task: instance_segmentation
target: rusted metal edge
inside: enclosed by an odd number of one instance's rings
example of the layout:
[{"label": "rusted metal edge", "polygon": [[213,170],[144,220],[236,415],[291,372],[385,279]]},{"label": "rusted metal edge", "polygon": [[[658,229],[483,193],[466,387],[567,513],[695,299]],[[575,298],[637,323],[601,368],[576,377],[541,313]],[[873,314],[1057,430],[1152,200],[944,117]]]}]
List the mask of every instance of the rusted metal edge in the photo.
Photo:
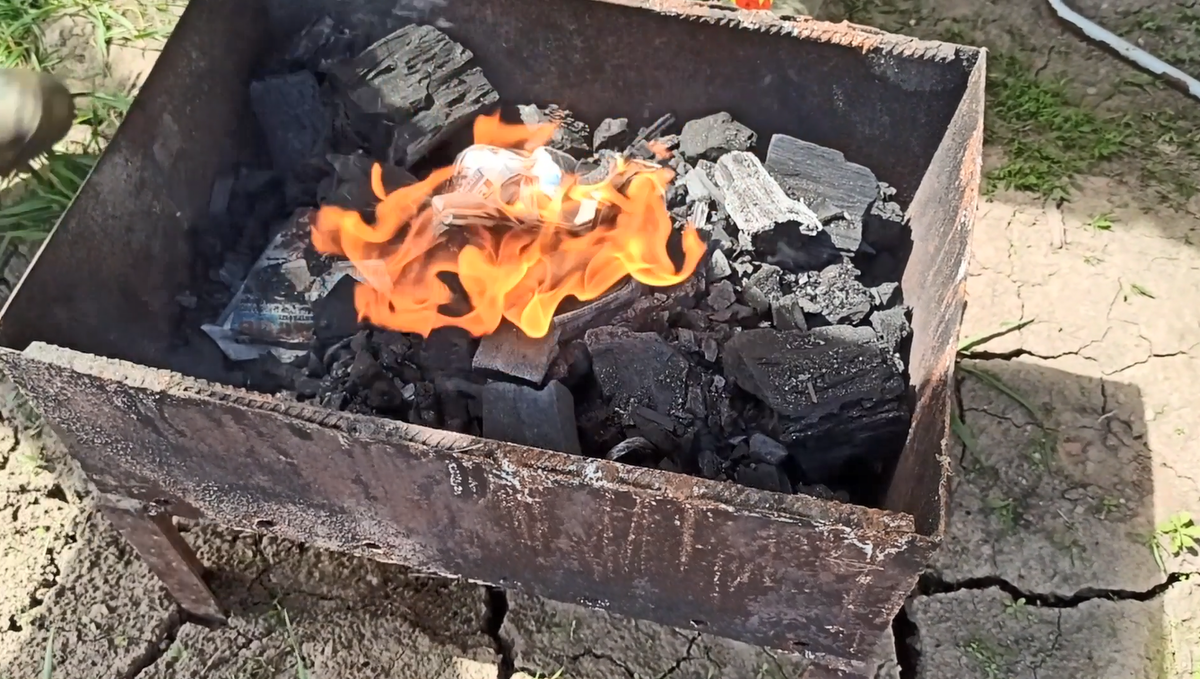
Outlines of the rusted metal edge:
[{"label": "rusted metal edge", "polygon": [[[239,389],[123,361],[89,355],[36,341],[22,353],[0,348],[0,366],[10,363],[18,356],[130,386],[178,396],[208,399],[297,419],[326,428],[337,429],[353,437],[385,443],[398,440],[476,458],[494,464],[511,464],[502,448],[513,446],[481,438],[389,420],[337,412],[285,401]],[[664,493],[676,498],[757,515],[779,521],[809,523],[833,529],[909,535],[915,531],[912,515],[817,499],[802,495],[782,495],[705,479],[532,448],[522,448],[527,454],[523,463],[568,485],[585,481],[593,486],[649,490]]]},{"label": "rusted metal edge", "polygon": [[[927,53],[931,50],[940,51],[953,44],[890,33],[877,28],[844,21],[838,23],[820,20],[810,17],[782,17],[770,11],[742,9],[724,4],[696,2],[690,0],[595,0],[601,2],[648,10],[673,17],[725,26],[733,26],[774,35],[786,34],[795,37],[809,39],[856,49],[865,52],[877,50],[898,54],[915,56]],[[974,53],[981,50],[976,47],[953,45]]]}]

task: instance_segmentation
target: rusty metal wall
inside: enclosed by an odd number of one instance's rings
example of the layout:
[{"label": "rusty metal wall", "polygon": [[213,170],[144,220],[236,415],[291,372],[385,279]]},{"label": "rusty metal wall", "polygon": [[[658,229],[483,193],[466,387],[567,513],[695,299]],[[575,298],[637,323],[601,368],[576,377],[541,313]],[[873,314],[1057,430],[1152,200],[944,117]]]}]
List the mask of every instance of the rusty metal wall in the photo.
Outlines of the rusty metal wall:
[{"label": "rusty metal wall", "polygon": [[913,532],[911,517],[795,496],[764,493],[732,485],[496,442],[420,427],[292,405],[171,374],[36,344],[31,353],[0,351],[0,365],[44,414],[100,492],[141,499],[178,514],[276,534],[317,546],[521,589],[555,599],[601,607],[616,613],[808,654],[827,664],[850,667],[875,645],[936,542]]},{"label": "rusty metal wall", "polygon": [[170,346],[176,338],[175,296],[185,289],[191,269],[191,229],[202,228],[215,176],[236,154],[233,138],[245,119],[248,77],[266,37],[265,11],[255,0],[205,0],[190,3],[121,126],[78,195],[42,247],[0,314],[0,345],[20,348],[37,339],[165,368]]}]

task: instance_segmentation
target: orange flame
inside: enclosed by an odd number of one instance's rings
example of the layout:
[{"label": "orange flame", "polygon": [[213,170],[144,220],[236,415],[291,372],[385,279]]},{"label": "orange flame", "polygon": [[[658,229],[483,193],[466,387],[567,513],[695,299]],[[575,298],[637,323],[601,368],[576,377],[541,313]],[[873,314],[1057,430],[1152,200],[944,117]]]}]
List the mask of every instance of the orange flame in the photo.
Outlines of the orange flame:
[{"label": "orange flame", "polygon": [[[381,166],[373,166],[371,183],[378,198],[374,224],[365,223],[358,212],[328,205],[319,209],[312,227],[312,244],[321,253],[346,256],[355,266],[361,281],[356,287],[355,303],[359,319],[384,328],[427,336],[435,328],[455,325],[478,337],[493,332],[505,318],[533,338],[545,336],[558,305],[570,295],[584,302],[598,297],[628,275],[649,286],[670,286],[690,278],[706,249],[692,224],[682,232],[683,266],[677,271],[666,250],[673,226],[665,204],[665,191],[675,173],[652,163],[615,157],[603,179],[584,184],[579,177],[565,172],[557,186],[545,186],[530,174],[481,190],[459,190],[455,167],[438,168],[424,180],[389,193],[383,187]],[[477,117],[474,126],[475,143],[497,147],[518,161],[529,161],[534,150],[547,142],[555,130],[553,123],[534,127],[502,123],[497,115]],[[438,274],[455,274],[472,308],[462,316],[445,315],[439,310],[456,296]]]}]

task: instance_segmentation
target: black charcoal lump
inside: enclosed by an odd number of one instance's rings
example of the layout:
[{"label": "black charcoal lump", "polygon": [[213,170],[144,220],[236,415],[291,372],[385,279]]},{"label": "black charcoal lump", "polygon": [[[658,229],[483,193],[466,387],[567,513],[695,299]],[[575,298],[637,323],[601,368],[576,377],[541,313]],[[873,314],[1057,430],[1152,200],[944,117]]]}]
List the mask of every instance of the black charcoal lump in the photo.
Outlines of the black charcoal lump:
[{"label": "black charcoal lump", "polygon": [[815,236],[823,228],[816,215],[802,202],[788,197],[767,172],[756,156],[749,152],[737,151],[724,154],[715,164],[715,183],[724,195],[723,207],[738,229],[738,245],[745,251],[763,247],[762,241],[771,239],[777,229],[793,229],[803,236]]},{"label": "black charcoal lump", "polygon": [[806,331],[785,332],[767,328],[747,330],[734,335],[725,345],[723,363],[725,376],[737,386],[755,396],[781,416],[792,418],[819,418],[838,413],[846,407],[861,402],[899,399],[904,391],[904,385],[889,356],[880,348],[874,330],[865,327],[830,326]]},{"label": "black charcoal lump", "polygon": [[690,121],[683,126],[679,142],[679,152],[688,161],[704,160],[715,161],[724,154],[733,151],[746,151],[751,148],[756,140],[756,133],[734,120],[728,112],[720,112],[703,118]]},{"label": "black charcoal lump", "polygon": [[[384,151],[392,163],[410,168],[435,146],[485,109],[498,102],[499,97],[479,68],[469,66],[473,53],[432,26],[409,25],[383,38],[352,59],[332,64],[328,69],[330,77],[350,104],[355,127],[363,138],[372,140],[379,151]],[[380,140],[380,132],[391,131]],[[381,118],[389,125],[379,125]]]},{"label": "black charcoal lump", "polygon": [[618,327],[608,326],[587,331],[584,340],[590,352],[594,372],[602,390],[616,412],[624,416],[631,416],[638,407],[648,408],[664,415],[673,415],[683,411],[686,398],[688,361],[654,332],[632,332]]},{"label": "black charcoal lump", "polygon": [[835,210],[847,213],[856,221],[861,221],[869,206],[876,198],[878,188],[875,174],[864,166],[849,162],[839,151],[788,136],[778,134],[773,136],[769,145],[765,167],[789,197],[804,201],[817,210],[819,204],[827,204]]},{"label": "black charcoal lump", "polygon": [[284,174],[292,172],[322,152],[329,141],[332,122],[321,101],[320,88],[314,75],[308,71],[299,71],[292,74],[268,77],[251,83],[250,88],[251,107],[265,137],[268,150],[276,170]]}]

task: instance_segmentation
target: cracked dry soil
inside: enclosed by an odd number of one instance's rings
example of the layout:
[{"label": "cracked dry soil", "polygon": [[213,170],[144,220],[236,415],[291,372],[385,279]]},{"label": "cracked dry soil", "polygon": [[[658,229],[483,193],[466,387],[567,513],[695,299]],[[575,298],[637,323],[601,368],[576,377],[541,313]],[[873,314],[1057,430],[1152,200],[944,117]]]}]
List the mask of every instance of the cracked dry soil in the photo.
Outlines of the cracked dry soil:
[{"label": "cracked dry soil", "polygon": [[[1182,510],[1200,516],[1200,353],[1200,237],[1195,211],[1162,209],[1156,195],[1092,177],[1062,206],[1015,194],[1000,194],[979,206],[963,336],[990,334],[1009,322],[1034,322],[977,348],[958,377],[958,401],[970,442],[955,449],[952,505],[945,545],[881,647],[872,669],[874,677],[935,679],[1096,678],[1194,679],[1200,675],[1200,591],[1197,554],[1165,555],[1161,570],[1148,545],[1156,526]],[[113,530],[89,508],[86,487],[59,448],[35,434],[9,392],[0,433],[0,590],[0,679],[37,677],[52,629],[56,677],[170,678],[174,677],[295,678],[300,660],[312,677],[488,678],[508,675],[576,678],[797,677],[821,674],[800,658],[574,606],[410,573],[402,568],[324,552],[283,541],[208,527],[193,527],[184,534],[215,573],[213,588],[233,609],[230,627],[212,631],[183,621],[159,584]],[[1020,0],[1006,8],[972,0],[897,1],[915,34],[927,33],[945,22],[979,27],[983,38],[1036,56],[1044,70],[1069,74],[1108,108],[1195,104],[1159,92],[1147,102],[1112,93],[1129,69],[1037,15],[1034,0]],[[53,27],[70,53],[69,76],[78,82],[143,76],[153,53],[136,49],[129,65],[97,64],[81,54],[91,47],[86,26],[73,20]],[[1080,8],[1103,19],[1131,3]],[[1087,228],[1099,214],[1112,214],[1112,230]],[[1137,0],[1138,13],[1180,4]],[[984,382],[979,375],[998,380],[1024,404]]]}]

